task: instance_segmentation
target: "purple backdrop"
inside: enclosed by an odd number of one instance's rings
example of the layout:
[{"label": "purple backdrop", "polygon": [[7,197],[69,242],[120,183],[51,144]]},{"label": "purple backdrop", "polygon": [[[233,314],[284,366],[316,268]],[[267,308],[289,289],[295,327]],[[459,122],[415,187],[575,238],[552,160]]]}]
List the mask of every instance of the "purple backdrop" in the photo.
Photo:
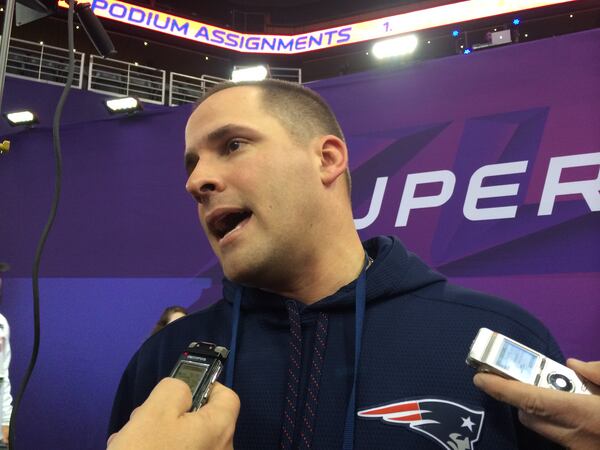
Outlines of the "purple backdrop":
[{"label": "purple backdrop", "polygon": [[[313,87],[331,102],[349,139],[353,177],[353,199],[361,235],[396,234],[416,253],[458,283],[512,299],[539,316],[555,334],[567,355],[599,360],[600,278],[600,187],[598,158],[600,143],[600,29],[588,32],[387,69],[313,83]],[[108,414],[117,382],[128,359],[148,335],[163,308],[173,303],[198,308],[219,297],[219,269],[197,222],[194,204],[184,191],[183,128],[191,107],[148,107],[140,116],[124,118],[109,117],[100,103],[100,96],[73,90],[63,120],[64,188],[59,214],[42,260],[41,283],[42,340],[39,361],[18,420],[18,448],[103,449]],[[1,135],[11,134],[12,151],[0,158],[0,259],[13,265],[5,281],[2,311],[12,324],[13,384],[17,387],[27,363],[32,341],[30,273],[34,251],[49,209],[54,174],[50,127],[52,111],[61,88],[8,78],[4,111],[26,106],[37,109],[42,124],[27,131],[0,125]],[[516,206],[514,217],[479,220],[466,219],[463,207],[476,190],[468,186],[475,172],[489,164],[513,174],[485,177],[481,185],[490,188],[512,184],[519,185],[510,195],[481,199],[474,204],[482,215],[493,208]],[[573,165],[589,165],[563,169],[556,183],[584,181],[581,194],[558,196],[550,215],[537,215],[551,161],[571,154]],[[447,183],[420,183],[411,197],[405,183],[435,170]],[[396,226],[398,212],[427,199],[440,206],[410,209],[406,225]],[[376,179],[387,181],[380,200],[373,196]],[[440,198],[444,186],[451,194],[444,203]]]}]

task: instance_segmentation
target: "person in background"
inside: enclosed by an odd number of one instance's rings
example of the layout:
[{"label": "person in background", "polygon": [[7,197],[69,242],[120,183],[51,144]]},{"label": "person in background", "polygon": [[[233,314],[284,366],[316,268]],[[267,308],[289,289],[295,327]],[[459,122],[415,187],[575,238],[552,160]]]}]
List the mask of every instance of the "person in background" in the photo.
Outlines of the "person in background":
[{"label": "person in background", "polygon": [[162,329],[167,325],[172,322],[178,319],[187,315],[187,311],[184,307],[175,305],[165,308],[159,320],[153,329],[151,334],[153,335]]},{"label": "person in background", "polygon": [[[6,318],[0,313],[0,414],[2,426],[2,441],[0,444],[0,449],[5,448],[8,442],[10,418],[12,413],[12,406],[11,385],[9,377],[9,367],[11,359],[10,334],[10,329]],[[2,273],[7,271],[11,268],[8,264],[0,262],[0,302],[2,298]]]}]

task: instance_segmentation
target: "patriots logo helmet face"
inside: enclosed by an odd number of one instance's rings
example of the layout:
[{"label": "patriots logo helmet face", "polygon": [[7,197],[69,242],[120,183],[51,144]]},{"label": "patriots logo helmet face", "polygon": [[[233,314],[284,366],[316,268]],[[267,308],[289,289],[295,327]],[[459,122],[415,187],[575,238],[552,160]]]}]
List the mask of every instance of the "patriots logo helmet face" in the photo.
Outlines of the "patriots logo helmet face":
[{"label": "patriots logo helmet face", "polygon": [[387,423],[408,427],[412,430],[423,434],[432,439],[447,450],[475,450],[474,445],[479,439],[484,417],[484,411],[478,411],[449,400],[426,398],[392,403],[385,405],[362,410],[357,413],[360,418],[377,419]]}]

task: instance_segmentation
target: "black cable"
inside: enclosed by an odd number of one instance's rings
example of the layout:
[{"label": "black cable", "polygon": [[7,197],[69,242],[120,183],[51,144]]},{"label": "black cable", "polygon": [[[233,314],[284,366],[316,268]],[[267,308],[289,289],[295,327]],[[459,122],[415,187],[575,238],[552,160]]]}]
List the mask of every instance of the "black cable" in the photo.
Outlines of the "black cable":
[{"label": "black cable", "polygon": [[48,219],[39,241],[34,260],[32,277],[33,293],[34,325],[34,342],[30,362],[16,398],[9,426],[9,446],[10,450],[16,450],[14,442],[16,418],[26,388],[35,366],[39,349],[40,333],[39,267],[42,253],[48,236],[56,216],[61,190],[62,168],[62,156],[59,131],[62,111],[73,82],[75,65],[73,17],[74,13],[74,0],[69,0],[68,19],[68,49],[69,53],[68,74],[65,86],[56,107],[53,122],[53,145],[56,173],[54,194]]}]

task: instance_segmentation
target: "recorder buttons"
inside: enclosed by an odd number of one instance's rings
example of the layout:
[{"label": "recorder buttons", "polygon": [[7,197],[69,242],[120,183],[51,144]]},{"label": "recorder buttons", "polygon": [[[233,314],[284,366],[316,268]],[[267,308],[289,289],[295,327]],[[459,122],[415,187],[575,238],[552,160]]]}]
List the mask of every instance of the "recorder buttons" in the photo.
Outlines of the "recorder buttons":
[{"label": "recorder buttons", "polygon": [[570,379],[566,376],[562,374],[558,373],[550,373],[547,378],[549,384],[557,390],[566,391],[568,392],[573,391],[574,387]]}]

